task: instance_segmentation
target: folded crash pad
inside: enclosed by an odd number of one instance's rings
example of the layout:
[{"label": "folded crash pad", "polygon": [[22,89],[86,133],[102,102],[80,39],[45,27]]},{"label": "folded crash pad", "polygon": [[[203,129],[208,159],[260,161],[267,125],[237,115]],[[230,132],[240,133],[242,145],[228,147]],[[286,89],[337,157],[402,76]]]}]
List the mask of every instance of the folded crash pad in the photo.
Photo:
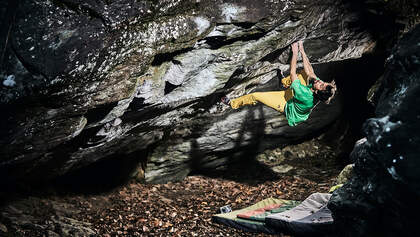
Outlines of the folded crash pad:
[{"label": "folded crash pad", "polygon": [[332,230],[333,219],[330,211],[327,207],[327,204],[332,194],[322,193],[314,193],[297,206],[289,210],[279,213],[269,215],[265,218],[265,222],[268,228],[279,230],[283,233],[298,236],[315,236],[324,235]]},{"label": "folded crash pad", "polygon": [[279,213],[293,208],[297,206],[300,202],[296,201],[268,198],[257,203],[249,207],[227,213],[214,215],[212,219],[214,222],[222,224],[239,229],[251,232],[262,232],[272,234],[277,234],[282,232],[274,228],[269,227],[265,224],[265,220],[266,216],[271,215],[275,213]]}]

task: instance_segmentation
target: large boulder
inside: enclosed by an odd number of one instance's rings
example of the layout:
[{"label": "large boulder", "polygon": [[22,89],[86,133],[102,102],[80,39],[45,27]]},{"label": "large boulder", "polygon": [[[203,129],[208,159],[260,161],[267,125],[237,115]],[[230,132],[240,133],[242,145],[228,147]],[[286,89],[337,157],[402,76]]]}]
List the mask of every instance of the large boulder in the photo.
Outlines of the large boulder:
[{"label": "large boulder", "polygon": [[355,146],[351,156],[355,161],[353,176],[348,183],[334,193],[328,206],[332,211],[337,227],[344,236],[418,236],[420,232],[418,226],[418,221],[420,193],[420,145],[420,106],[420,25],[417,25],[411,32],[407,33],[395,47],[387,61],[386,69],[376,93],[377,97],[376,116],[366,121],[364,128],[366,138],[359,141]]},{"label": "large boulder", "polygon": [[32,180],[49,179],[106,159],[124,157],[146,161],[145,177],[150,183],[181,179],[194,170],[216,167],[248,153],[304,139],[331,124],[341,114],[342,106],[340,97],[328,106],[319,104],[308,121],[296,127],[289,127],[284,116],[269,108],[258,106],[234,111],[222,106],[219,101],[224,94],[234,97],[256,90],[278,90],[278,74],[287,74],[290,56],[289,45],[299,39],[304,39],[308,54],[313,62],[327,69],[318,75],[328,81],[335,75],[328,68],[330,62],[360,57],[375,47],[375,41],[368,30],[364,29],[357,11],[345,1],[322,1],[292,0],[272,1],[168,0],[162,1],[106,0],[86,1],[73,0],[45,1],[38,0],[0,2],[0,12],[4,12],[0,47],[2,51],[2,84],[0,90],[0,99],[2,114],[0,124],[0,171],[5,177]]}]

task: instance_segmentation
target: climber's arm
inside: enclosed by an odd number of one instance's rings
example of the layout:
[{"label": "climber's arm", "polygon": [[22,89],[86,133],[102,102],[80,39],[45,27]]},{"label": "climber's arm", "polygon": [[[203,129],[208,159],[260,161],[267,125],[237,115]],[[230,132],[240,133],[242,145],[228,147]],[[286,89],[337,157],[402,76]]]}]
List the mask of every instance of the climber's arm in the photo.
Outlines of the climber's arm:
[{"label": "climber's arm", "polygon": [[[303,47],[303,43],[301,42],[299,42],[299,49],[302,56],[303,63],[305,72],[308,76],[307,80],[311,79],[309,78],[314,78],[314,79],[318,78],[315,74],[313,69],[305,52]],[[308,80],[307,83],[309,83]]]},{"label": "climber's arm", "polygon": [[298,45],[297,43],[293,43],[291,46],[293,55],[290,63],[290,77],[292,81],[292,82],[296,79],[298,79],[296,72],[297,63],[298,49]]}]

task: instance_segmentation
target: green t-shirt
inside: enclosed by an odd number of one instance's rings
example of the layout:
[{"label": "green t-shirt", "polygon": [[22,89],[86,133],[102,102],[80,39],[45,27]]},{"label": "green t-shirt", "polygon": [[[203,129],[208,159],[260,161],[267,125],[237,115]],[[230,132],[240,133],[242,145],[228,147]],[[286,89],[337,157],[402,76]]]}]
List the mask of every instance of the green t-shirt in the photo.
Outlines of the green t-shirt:
[{"label": "green t-shirt", "polygon": [[291,87],[293,90],[294,94],[293,98],[286,102],[285,109],[286,117],[290,126],[295,126],[299,123],[308,119],[310,113],[313,106],[313,93],[311,90],[312,84],[306,86],[301,84],[300,80],[297,79],[292,82]]}]

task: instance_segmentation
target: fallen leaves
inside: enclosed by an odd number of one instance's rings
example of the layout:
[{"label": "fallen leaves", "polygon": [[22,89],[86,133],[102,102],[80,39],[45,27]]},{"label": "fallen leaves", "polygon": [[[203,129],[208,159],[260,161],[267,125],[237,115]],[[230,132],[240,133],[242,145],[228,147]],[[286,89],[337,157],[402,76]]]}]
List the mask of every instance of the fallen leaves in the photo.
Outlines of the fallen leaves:
[{"label": "fallen leaves", "polygon": [[[306,179],[287,176],[280,179],[255,186],[221,179],[216,179],[200,176],[187,177],[183,182],[161,185],[129,184],[126,189],[107,194],[111,204],[109,208],[95,211],[95,206],[91,206],[91,210],[79,218],[90,220],[94,225],[99,235],[111,234],[131,236],[135,236],[138,230],[140,236],[145,235],[150,236],[170,233],[174,236],[202,236],[206,235],[225,236],[240,236],[247,235],[247,233],[215,224],[211,222],[211,216],[217,213],[220,207],[226,205],[231,205],[232,209],[238,209],[255,203],[265,198],[272,197],[299,200],[303,199],[313,192],[326,191],[328,187],[320,186],[316,183]],[[80,201],[86,206],[88,202]],[[263,233],[256,236],[265,236]],[[326,189],[320,191],[320,187]]]}]

